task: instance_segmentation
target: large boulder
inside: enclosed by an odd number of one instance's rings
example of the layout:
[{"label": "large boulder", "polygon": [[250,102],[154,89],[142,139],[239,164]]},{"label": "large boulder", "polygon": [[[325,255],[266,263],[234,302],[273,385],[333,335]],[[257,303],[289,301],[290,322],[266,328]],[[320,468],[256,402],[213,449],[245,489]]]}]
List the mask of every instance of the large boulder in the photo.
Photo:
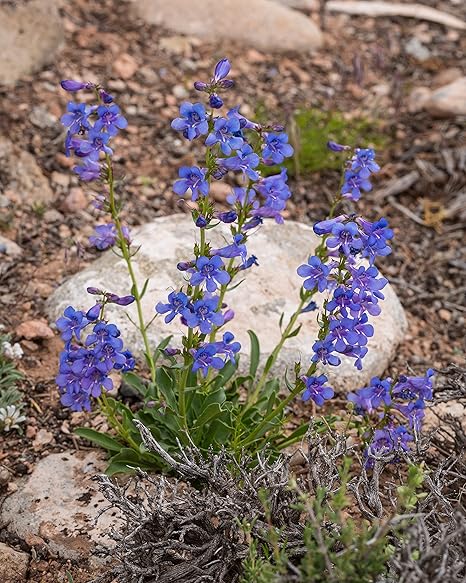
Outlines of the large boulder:
[{"label": "large boulder", "polygon": [[322,34],[314,22],[304,15],[272,0],[202,0],[136,0],[135,7],[138,15],[146,22],[162,26],[176,33],[202,38],[212,42],[225,41],[232,41],[264,51],[282,52],[287,51],[309,51],[319,48],[322,43]]},{"label": "large boulder", "polygon": [[115,511],[106,513],[99,517],[100,512],[108,506],[97,486],[91,479],[97,473],[103,473],[106,463],[98,452],[90,452],[67,452],[50,454],[37,463],[31,475],[19,482],[17,490],[5,500],[0,512],[0,529],[4,529],[26,542],[30,541],[47,547],[50,552],[66,559],[76,560],[82,558],[87,558],[95,552],[98,546],[110,547],[114,544],[108,531],[121,523]]},{"label": "large boulder", "polygon": [[24,75],[28,75],[40,69],[45,65],[53,61],[55,55],[64,39],[64,30],[59,13],[57,0],[21,0],[13,2],[0,2],[0,84],[13,85]]},{"label": "large boulder", "polygon": [[[260,265],[245,272],[245,281],[227,295],[227,303],[235,312],[235,318],[227,325],[242,344],[244,353],[249,349],[247,330],[252,329],[258,334],[263,354],[270,353],[280,338],[279,321],[281,314],[285,313],[284,323],[298,304],[298,290],[303,280],[296,273],[296,268],[305,261],[319,243],[319,239],[309,226],[288,220],[284,225],[264,224],[248,243],[249,252],[258,257]],[[175,215],[158,219],[134,231],[134,246],[142,246],[134,258],[135,273],[141,284],[149,277],[150,282],[143,300],[143,310],[147,323],[155,315],[154,307],[157,302],[166,299],[168,293],[183,284],[183,274],[175,268],[178,261],[191,259],[193,240],[200,235],[188,215]],[[342,365],[327,371],[335,389],[351,390],[363,386],[372,376],[381,374],[389,363],[406,330],[406,321],[403,309],[393,289],[388,285],[384,290],[385,298],[381,315],[373,320],[375,334],[369,344],[369,351],[364,361],[364,369],[358,372],[350,358],[343,358]],[[86,292],[87,286],[95,286],[122,295],[129,293],[130,285],[124,261],[109,250],[82,272],[73,276],[56,290],[48,301],[48,313],[52,320],[57,319],[68,305],[83,309],[92,306],[92,299]],[[303,314],[300,320],[303,324],[301,333],[286,342],[276,369],[282,372],[301,358],[304,364],[308,363],[313,343],[318,331],[317,312]],[[140,353],[143,346],[138,331],[126,316],[124,308],[109,306],[108,317],[119,326],[127,346]],[[176,344],[184,330],[177,317],[169,326],[165,324],[162,317],[157,317],[149,329],[150,339],[154,345],[169,335],[174,335]],[[208,232],[214,247],[223,246],[229,235],[228,226]],[[137,319],[134,303],[127,311],[133,320]],[[316,299],[318,304],[322,305],[324,295],[320,293]]]}]

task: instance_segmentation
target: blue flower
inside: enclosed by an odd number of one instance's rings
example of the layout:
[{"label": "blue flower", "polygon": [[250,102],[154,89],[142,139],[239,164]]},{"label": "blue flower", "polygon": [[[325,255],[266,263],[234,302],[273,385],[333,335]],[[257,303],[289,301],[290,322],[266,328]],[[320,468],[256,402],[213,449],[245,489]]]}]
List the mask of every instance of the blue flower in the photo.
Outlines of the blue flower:
[{"label": "blue flower", "polygon": [[317,377],[312,376],[308,377],[304,376],[300,379],[305,383],[306,389],[301,397],[305,401],[311,399],[315,402],[317,406],[322,406],[325,400],[332,398],[334,396],[334,392],[332,388],[324,384],[329,380],[324,374]]},{"label": "blue flower", "polygon": [[230,332],[225,332],[223,335],[222,341],[215,342],[214,345],[215,345],[217,354],[221,354],[225,356],[225,360],[228,360],[235,364],[236,360],[236,354],[240,351],[241,347],[240,343],[236,341],[234,343],[234,335]]},{"label": "blue flower", "polygon": [[350,146],[346,145],[339,144],[331,140],[327,142],[327,148],[335,152],[339,152],[343,151],[351,149],[350,148]]},{"label": "blue flower", "polygon": [[354,201],[358,201],[361,196],[361,190],[368,192],[372,190],[372,185],[368,179],[363,177],[359,174],[355,173],[350,170],[346,170],[344,174],[344,181],[341,189],[341,193],[343,197],[348,198]]},{"label": "blue flower", "polygon": [[90,159],[85,159],[82,165],[75,166],[73,169],[76,174],[84,181],[88,182],[96,180],[100,178],[102,168],[99,163]]},{"label": "blue flower", "polygon": [[286,200],[292,196],[287,184],[287,172],[284,168],[279,175],[270,176],[261,180],[255,187],[262,196],[266,198],[264,205],[276,211],[280,211],[284,209],[286,205]]},{"label": "blue flower", "polygon": [[204,105],[200,103],[193,104],[189,102],[186,102],[181,105],[180,110],[181,117],[174,119],[171,124],[171,127],[177,131],[181,131],[187,140],[192,140],[200,136],[208,133],[208,122],[206,118],[206,113]]},{"label": "blue flower", "polygon": [[339,318],[331,317],[329,324],[329,332],[328,337],[333,343],[336,351],[343,353],[346,351],[348,346],[351,347],[357,346],[359,338],[358,333],[354,331],[355,320],[348,318]]},{"label": "blue flower", "polygon": [[234,187],[233,192],[229,194],[226,198],[227,202],[232,205],[238,204],[239,206],[243,207],[247,205],[253,205],[256,194],[255,190],[251,189],[247,189],[239,187]]},{"label": "blue flower", "polygon": [[408,444],[413,441],[413,436],[408,432],[406,428],[402,426],[396,427],[387,427],[384,429],[379,429],[375,430],[373,438],[368,447],[366,454],[369,457],[368,462],[369,468],[374,462],[373,458],[382,457],[395,452],[403,451],[407,452],[411,449]]},{"label": "blue flower", "polygon": [[375,151],[372,149],[363,149],[357,148],[355,151],[355,155],[352,160],[351,166],[351,170],[356,173],[358,173],[361,178],[369,178],[370,175],[379,171],[380,167],[375,161]]},{"label": "blue flower", "polygon": [[259,165],[260,160],[259,156],[255,153],[249,144],[244,144],[241,149],[237,150],[235,156],[228,158],[218,160],[218,164],[228,170],[235,171],[241,171],[250,179],[254,181],[259,180],[259,173],[253,169]]},{"label": "blue flower", "polygon": [[240,106],[231,109],[227,114],[227,118],[235,118],[239,120],[241,129],[248,129],[257,130],[261,127],[256,123],[249,120],[245,117],[239,113]]},{"label": "blue flower", "polygon": [[344,215],[340,215],[340,216],[315,223],[313,229],[316,234],[320,236],[327,234],[330,234],[332,230],[335,225],[341,223],[348,218]]},{"label": "blue flower", "polygon": [[220,298],[216,297],[206,297],[196,301],[182,312],[187,325],[191,328],[199,327],[202,334],[207,334],[211,332],[213,327],[218,327],[224,324],[224,320],[223,315],[219,312],[217,310]]},{"label": "blue flower", "polygon": [[294,150],[288,142],[288,135],[285,133],[265,133],[264,135],[265,141],[262,153],[263,159],[265,163],[281,164],[285,158],[292,156],[294,152]]},{"label": "blue flower", "polygon": [[[109,223],[94,227],[96,234],[89,237],[89,242],[99,250],[104,250],[114,246],[118,239],[118,233],[114,223]],[[130,242],[130,235],[127,227],[122,227],[123,235],[128,243]]]},{"label": "blue flower", "polygon": [[127,120],[120,114],[120,108],[115,104],[108,106],[99,106],[97,109],[97,114],[98,118],[94,125],[94,129],[98,131],[105,130],[109,135],[114,136],[118,133],[118,130],[126,128],[128,124]]},{"label": "blue flower", "polygon": [[67,112],[61,118],[61,123],[68,128],[71,135],[79,133],[80,131],[90,129],[89,115],[92,113],[92,109],[89,105],[70,102],[67,105]]},{"label": "blue flower", "polygon": [[428,369],[425,376],[421,377],[414,377],[400,376],[397,383],[393,388],[393,396],[404,399],[416,399],[431,400],[433,396],[433,386],[432,379],[435,373],[432,369]]},{"label": "blue flower", "polygon": [[210,344],[206,344],[197,350],[192,350],[192,354],[194,360],[192,368],[193,372],[201,371],[202,375],[206,377],[210,368],[221,369],[224,367],[224,361],[221,357],[217,356],[217,348],[215,342]]},{"label": "blue flower", "polygon": [[222,222],[228,224],[232,223],[236,221],[238,217],[238,214],[234,211],[226,211],[224,212],[217,212],[215,215],[216,218]]},{"label": "blue flower", "polygon": [[217,93],[214,93],[209,96],[209,105],[214,109],[219,109],[223,106],[224,102],[223,101]]},{"label": "blue flower", "polygon": [[333,343],[330,339],[326,339],[323,341],[317,341],[313,344],[312,349],[314,353],[311,359],[313,363],[314,362],[320,362],[334,366],[338,366],[341,362],[340,358],[334,354],[335,348]]},{"label": "blue flower", "polygon": [[214,71],[214,75],[212,81],[213,83],[217,83],[222,80],[226,78],[229,73],[231,69],[231,64],[227,58],[224,58],[217,62]]},{"label": "blue flower", "polygon": [[217,256],[210,258],[201,255],[196,262],[196,271],[193,272],[190,281],[191,285],[196,286],[200,285],[205,282],[207,290],[210,292],[214,292],[218,286],[225,285],[231,280],[230,275],[224,269],[224,264],[221,258]]},{"label": "blue flower", "polygon": [[233,150],[238,150],[243,146],[244,141],[240,134],[240,123],[238,119],[234,118],[229,119],[219,118],[214,121],[214,130],[208,136],[205,143],[209,147],[219,143],[222,151],[227,156],[229,156]]},{"label": "blue flower", "polygon": [[93,129],[89,131],[87,140],[79,140],[79,143],[76,143],[74,150],[76,155],[79,157],[84,157],[92,161],[97,162],[99,159],[101,153],[112,155],[113,153],[112,149],[107,145],[111,136],[107,133],[104,133]]},{"label": "blue flower", "polygon": [[391,404],[391,396],[390,392],[391,388],[391,379],[386,379],[382,380],[377,377],[373,377],[370,382],[369,386],[357,390],[356,393],[350,393],[347,398],[350,402],[354,403],[356,409],[356,413],[360,414],[364,412],[371,412],[381,406],[382,404],[387,406]]},{"label": "blue flower", "polygon": [[166,314],[164,319],[165,323],[169,323],[174,319],[177,314],[182,314],[186,307],[188,306],[189,300],[188,296],[182,292],[171,292],[168,296],[168,303],[158,302],[155,308],[156,312],[160,314]]},{"label": "blue flower", "polygon": [[236,234],[233,238],[233,243],[222,248],[216,249],[211,250],[211,255],[216,256],[227,258],[241,257],[243,264],[245,263],[247,256],[247,249],[244,243],[246,239],[243,234]]},{"label": "blue flower", "polygon": [[388,222],[384,217],[373,223],[358,216],[357,222],[361,226],[362,230],[361,234],[364,244],[362,255],[368,258],[371,264],[377,256],[386,256],[391,253],[391,249],[387,242],[394,237],[393,230],[388,227]]},{"label": "blue flower", "polygon": [[56,325],[61,334],[62,339],[66,342],[70,341],[74,335],[79,341],[81,331],[89,322],[82,311],[76,310],[71,306],[68,306],[64,312],[64,316],[60,317],[56,322]]},{"label": "blue flower", "polygon": [[301,265],[297,270],[298,275],[301,277],[306,278],[303,284],[304,289],[308,290],[312,290],[316,288],[322,293],[327,287],[329,282],[328,277],[331,269],[326,265],[316,256],[310,256],[308,260],[308,264]]},{"label": "blue flower", "polygon": [[207,170],[195,166],[191,167],[184,166],[179,169],[179,175],[181,179],[175,182],[173,188],[174,192],[179,195],[184,195],[189,190],[191,190],[193,202],[197,200],[199,196],[207,196],[209,191],[209,184],[206,178]]},{"label": "blue flower", "polygon": [[360,239],[358,225],[354,222],[341,223],[337,222],[331,227],[331,236],[326,240],[326,244],[329,249],[332,249],[338,247],[340,252],[342,252],[346,255],[351,255],[363,248],[363,243]]},{"label": "blue flower", "polygon": [[367,268],[364,266],[360,266],[356,268],[349,266],[348,269],[351,275],[350,285],[353,290],[357,290],[371,292],[379,299],[384,299],[384,295],[379,291],[382,289],[388,284],[388,280],[383,277],[377,277],[379,273],[378,269],[373,266]]},{"label": "blue flower", "polygon": [[94,88],[95,84],[88,82],[83,82],[72,80],[62,80],[60,84],[63,89],[69,92],[73,92],[78,91],[84,89],[90,89]]}]

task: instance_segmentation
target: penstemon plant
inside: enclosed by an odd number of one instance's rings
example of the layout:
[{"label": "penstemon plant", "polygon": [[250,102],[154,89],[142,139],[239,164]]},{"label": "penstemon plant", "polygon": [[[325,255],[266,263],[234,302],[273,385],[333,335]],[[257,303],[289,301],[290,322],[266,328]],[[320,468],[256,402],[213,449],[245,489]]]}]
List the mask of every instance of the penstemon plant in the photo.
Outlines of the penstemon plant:
[{"label": "penstemon plant", "polygon": [[[183,103],[171,127],[189,141],[203,141],[206,147],[202,165],[181,168],[173,189],[177,195],[190,198],[191,215],[198,232],[191,257],[179,263],[180,284],[155,306],[153,319],[146,323],[141,303],[149,282],[137,282],[132,261],[137,251],[120,216],[122,203],[116,192],[110,140],[128,124],[110,94],[95,84],[66,80],[61,85],[68,92],[93,91],[97,104],[69,103],[61,122],[67,127],[66,150],[81,162],[73,169],[84,181],[100,181],[105,192],[96,199],[95,206],[110,217],[109,222],[97,226],[89,242],[99,250],[112,249],[126,262],[131,286],[128,295],[120,297],[110,291],[87,288],[97,301],[86,313],[69,306],[56,323],[66,344],[61,356],[57,381],[63,405],[75,411],[89,410],[95,400],[112,428],[111,436],[83,427],[77,433],[107,449],[112,456],[108,472],[128,471],[132,467],[164,469],[164,461],[144,448],[135,420],[143,423],[167,452],[178,450],[178,443],[193,443],[202,450],[226,448],[238,453],[247,450],[251,455],[265,448],[273,454],[301,439],[308,428],[305,422],[293,432],[287,431],[287,407],[298,395],[320,407],[335,394],[320,366],[339,366],[342,354],[353,359],[360,370],[373,329],[368,316],[378,316],[386,280],[374,265],[375,258],[388,255],[393,234],[384,217],[373,223],[358,215],[336,214],[342,200],[358,201],[362,192],[371,190],[370,175],[379,170],[374,151],[329,142],[329,148],[346,156],[341,188],[331,204],[328,217],[313,226],[321,244],[297,271],[303,279],[296,307],[285,326],[280,318],[281,338],[262,366],[258,337],[253,330],[248,331],[251,344],[248,372],[242,375],[237,368],[241,347],[227,327],[234,314],[226,300],[246,270],[259,268],[256,256],[248,254],[247,242],[267,219],[283,224],[282,213],[291,195],[282,163],[294,152],[281,125],[262,126],[241,115],[238,105],[222,116],[223,93],[233,86],[228,59],[218,61],[210,82],[195,82],[194,89],[206,95],[209,110],[201,103]],[[420,380],[405,378],[396,383],[374,379],[370,386],[349,397],[350,419],[359,427],[369,464],[378,455],[407,448],[422,418],[425,398],[430,398]],[[300,332],[300,315],[318,308],[313,299],[317,292],[326,294],[318,319],[320,327],[309,362],[295,364],[293,381],[274,378],[271,372],[286,341]],[[147,373],[135,374],[135,358],[124,347],[118,328],[106,320],[105,311],[110,302],[124,307],[135,302]],[[180,348],[170,345],[170,336],[152,348],[147,331],[155,317],[162,317],[167,324],[177,317],[186,329]],[[227,198],[231,210],[219,212],[209,195],[210,184],[233,172],[238,185]],[[112,389],[111,371],[119,371],[140,396],[140,405],[133,409],[107,393]],[[208,232],[223,223],[230,226],[231,241],[222,248],[212,248]],[[283,399],[278,395],[284,383],[289,393]],[[383,402],[383,411],[373,414]],[[424,382],[430,385],[430,371]]]}]

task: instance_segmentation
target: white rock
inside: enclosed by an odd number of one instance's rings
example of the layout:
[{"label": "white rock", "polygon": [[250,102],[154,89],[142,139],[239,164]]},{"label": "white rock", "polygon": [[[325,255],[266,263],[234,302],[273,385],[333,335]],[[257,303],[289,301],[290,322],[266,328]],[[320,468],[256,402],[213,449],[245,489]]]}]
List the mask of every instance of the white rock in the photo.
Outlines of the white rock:
[{"label": "white rock", "polygon": [[310,12],[318,9],[318,4],[317,0],[272,0],[286,6],[297,10],[301,10],[305,12]]},{"label": "white rock", "polygon": [[36,203],[46,203],[51,202],[53,198],[53,194],[48,181],[37,164],[33,155],[26,151],[20,149],[9,140],[0,135],[0,164],[2,175],[2,182],[0,189],[3,188],[5,192],[11,190],[28,205]]},{"label": "white rock", "polygon": [[53,61],[55,55],[64,39],[64,29],[58,11],[59,3],[55,0],[31,0],[27,2],[0,3],[0,84],[12,85],[22,77],[40,69],[45,65]]},{"label": "white rock", "polygon": [[[298,305],[298,290],[303,280],[296,274],[296,268],[306,260],[318,243],[318,238],[308,226],[288,220],[283,226],[267,223],[248,241],[248,251],[258,257],[260,265],[245,272],[245,281],[227,295],[228,304],[235,312],[235,318],[227,325],[242,344],[244,353],[249,349],[247,330],[252,329],[258,333],[264,355],[273,349],[280,337],[278,324],[281,313],[285,313],[284,323]],[[142,245],[135,257],[135,273],[142,286],[146,278],[150,278],[147,292],[143,299],[143,310],[147,322],[153,317],[155,303],[165,301],[169,292],[183,284],[183,274],[176,269],[177,262],[192,258],[192,243],[199,232],[193,225],[191,217],[186,215],[174,215],[155,220],[133,232],[135,246]],[[350,390],[363,386],[372,376],[381,374],[389,363],[406,329],[406,321],[403,309],[392,288],[388,286],[383,290],[386,298],[382,305],[382,314],[374,320],[375,334],[368,345],[370,349],[364,361],[364,369],[357,372],[352,359],[344,358],[341,366],[327,371],[335,388]],[[70,303],[76,308],[87,309],[92,305],[92,298],[85,293],[88,286],[95,286],[122,295],[129,293],[130,285],[124,262],[111,252],[107,252],[86,269],[72,277],[54,292],[48,302],[48,312],[51,319],[57,319]],[[317,332],[316,311],[302,316],[303,327],[299,336],[289,340],[282,352],[277,368],[282,372],[300,358],[307,364]],[[119,326],[128,347],[141,353],[142,345],[137,331],[127,318],[124,309],[111,306],[108,312],[108,318]],[[153,345],[172,333],[178,341],[184,329],[177,318],[167,326],[159,316],[148,331]],[[221,247],[230,235],[226,225],[221,236],[218,228],[210,232],[213,247]],[[127,309],[132,318],[136,318],[135,305]],[[324,298],[321,294],[316,302],[321,305]]]},{"label": "white rock", "polygon": [[430,113],[437,116],[446,117],[462,115],[466,115],[466,77],[462,77],[434,91],[424,105],[424,108]]},{"label": "white rock", "polygon": [[23,552],[16,551],[7,545],[0,542],[0,581],[3,583],[19,583],[26,580],[29,561],[29,555]]},{"label": "white rock", "polygon": [[134,5],[138,15],[148,23],[162,26],[175,33],[198,37],[211,41],[234,41],[240,44],[254,47],[260,50],[277,52],[286,51],[310,51],[322,45],[322,34],[316,25],[304,15],[298,12],[271,0],[224,0],[220,2],[216,0],[156,0],[135,0]]},{"label": "white rock", "polygon": [[0,264],[2,260],[2,255],[6,255],[10,257],[18,257],[22,254],[23,250],[13,241],[1,235],[0,236]]},{"label": "white rock", "polygon": [[66,559],[88,558],[99,545],[111,547],[113,543],[108,535],[109,529],[119,524],[119,518],[110,512],[103,514],[95,524],[98,512],[108,505],[91,479],[95,474],[104,472],[105,463],[97,452],[74,452],[54,453],[40,460],[31,475],[20,482],[17,490],[5,500],[0,513],[0,527],[24,540],[39,537],[44,540],[50,552]]},{"label": "white rock", "polygon": [[411,37],[411,38],[405,45],[406,53],[413,57],[419,61],[423,61],[427,60],[430,56],[430,52],[428,48],[421,43],[419,39],[415,37]]}]

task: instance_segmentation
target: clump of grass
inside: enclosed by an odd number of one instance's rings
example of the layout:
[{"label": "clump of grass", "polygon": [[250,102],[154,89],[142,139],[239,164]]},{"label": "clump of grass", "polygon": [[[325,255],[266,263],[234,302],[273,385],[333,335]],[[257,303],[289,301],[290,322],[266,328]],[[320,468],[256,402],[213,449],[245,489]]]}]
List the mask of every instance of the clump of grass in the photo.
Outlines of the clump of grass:
[{"label": "clump of grass", "polygon": [[[317,108],[310,108],[297,110],[285,126],[290,138],[290,142],[295,150],[294,156],[285,163],[289,174],[296,176],[304,175],[324,170],[337,170],[341,168],[342,160],[342,155],[327,149],[327,142],[331,140],[338,143],[361,147],[372,147],[376,149],[382,149],[387,145],[388,137],[383,134],[381,122],[365,117],[358,117],[346,120],[344,114],[338,111],[323,111]],[[278,166],[262,167],[263,172],[267,175],[278,173]],[[261,121],[265,121],[261,106],[257,115]]]}]

